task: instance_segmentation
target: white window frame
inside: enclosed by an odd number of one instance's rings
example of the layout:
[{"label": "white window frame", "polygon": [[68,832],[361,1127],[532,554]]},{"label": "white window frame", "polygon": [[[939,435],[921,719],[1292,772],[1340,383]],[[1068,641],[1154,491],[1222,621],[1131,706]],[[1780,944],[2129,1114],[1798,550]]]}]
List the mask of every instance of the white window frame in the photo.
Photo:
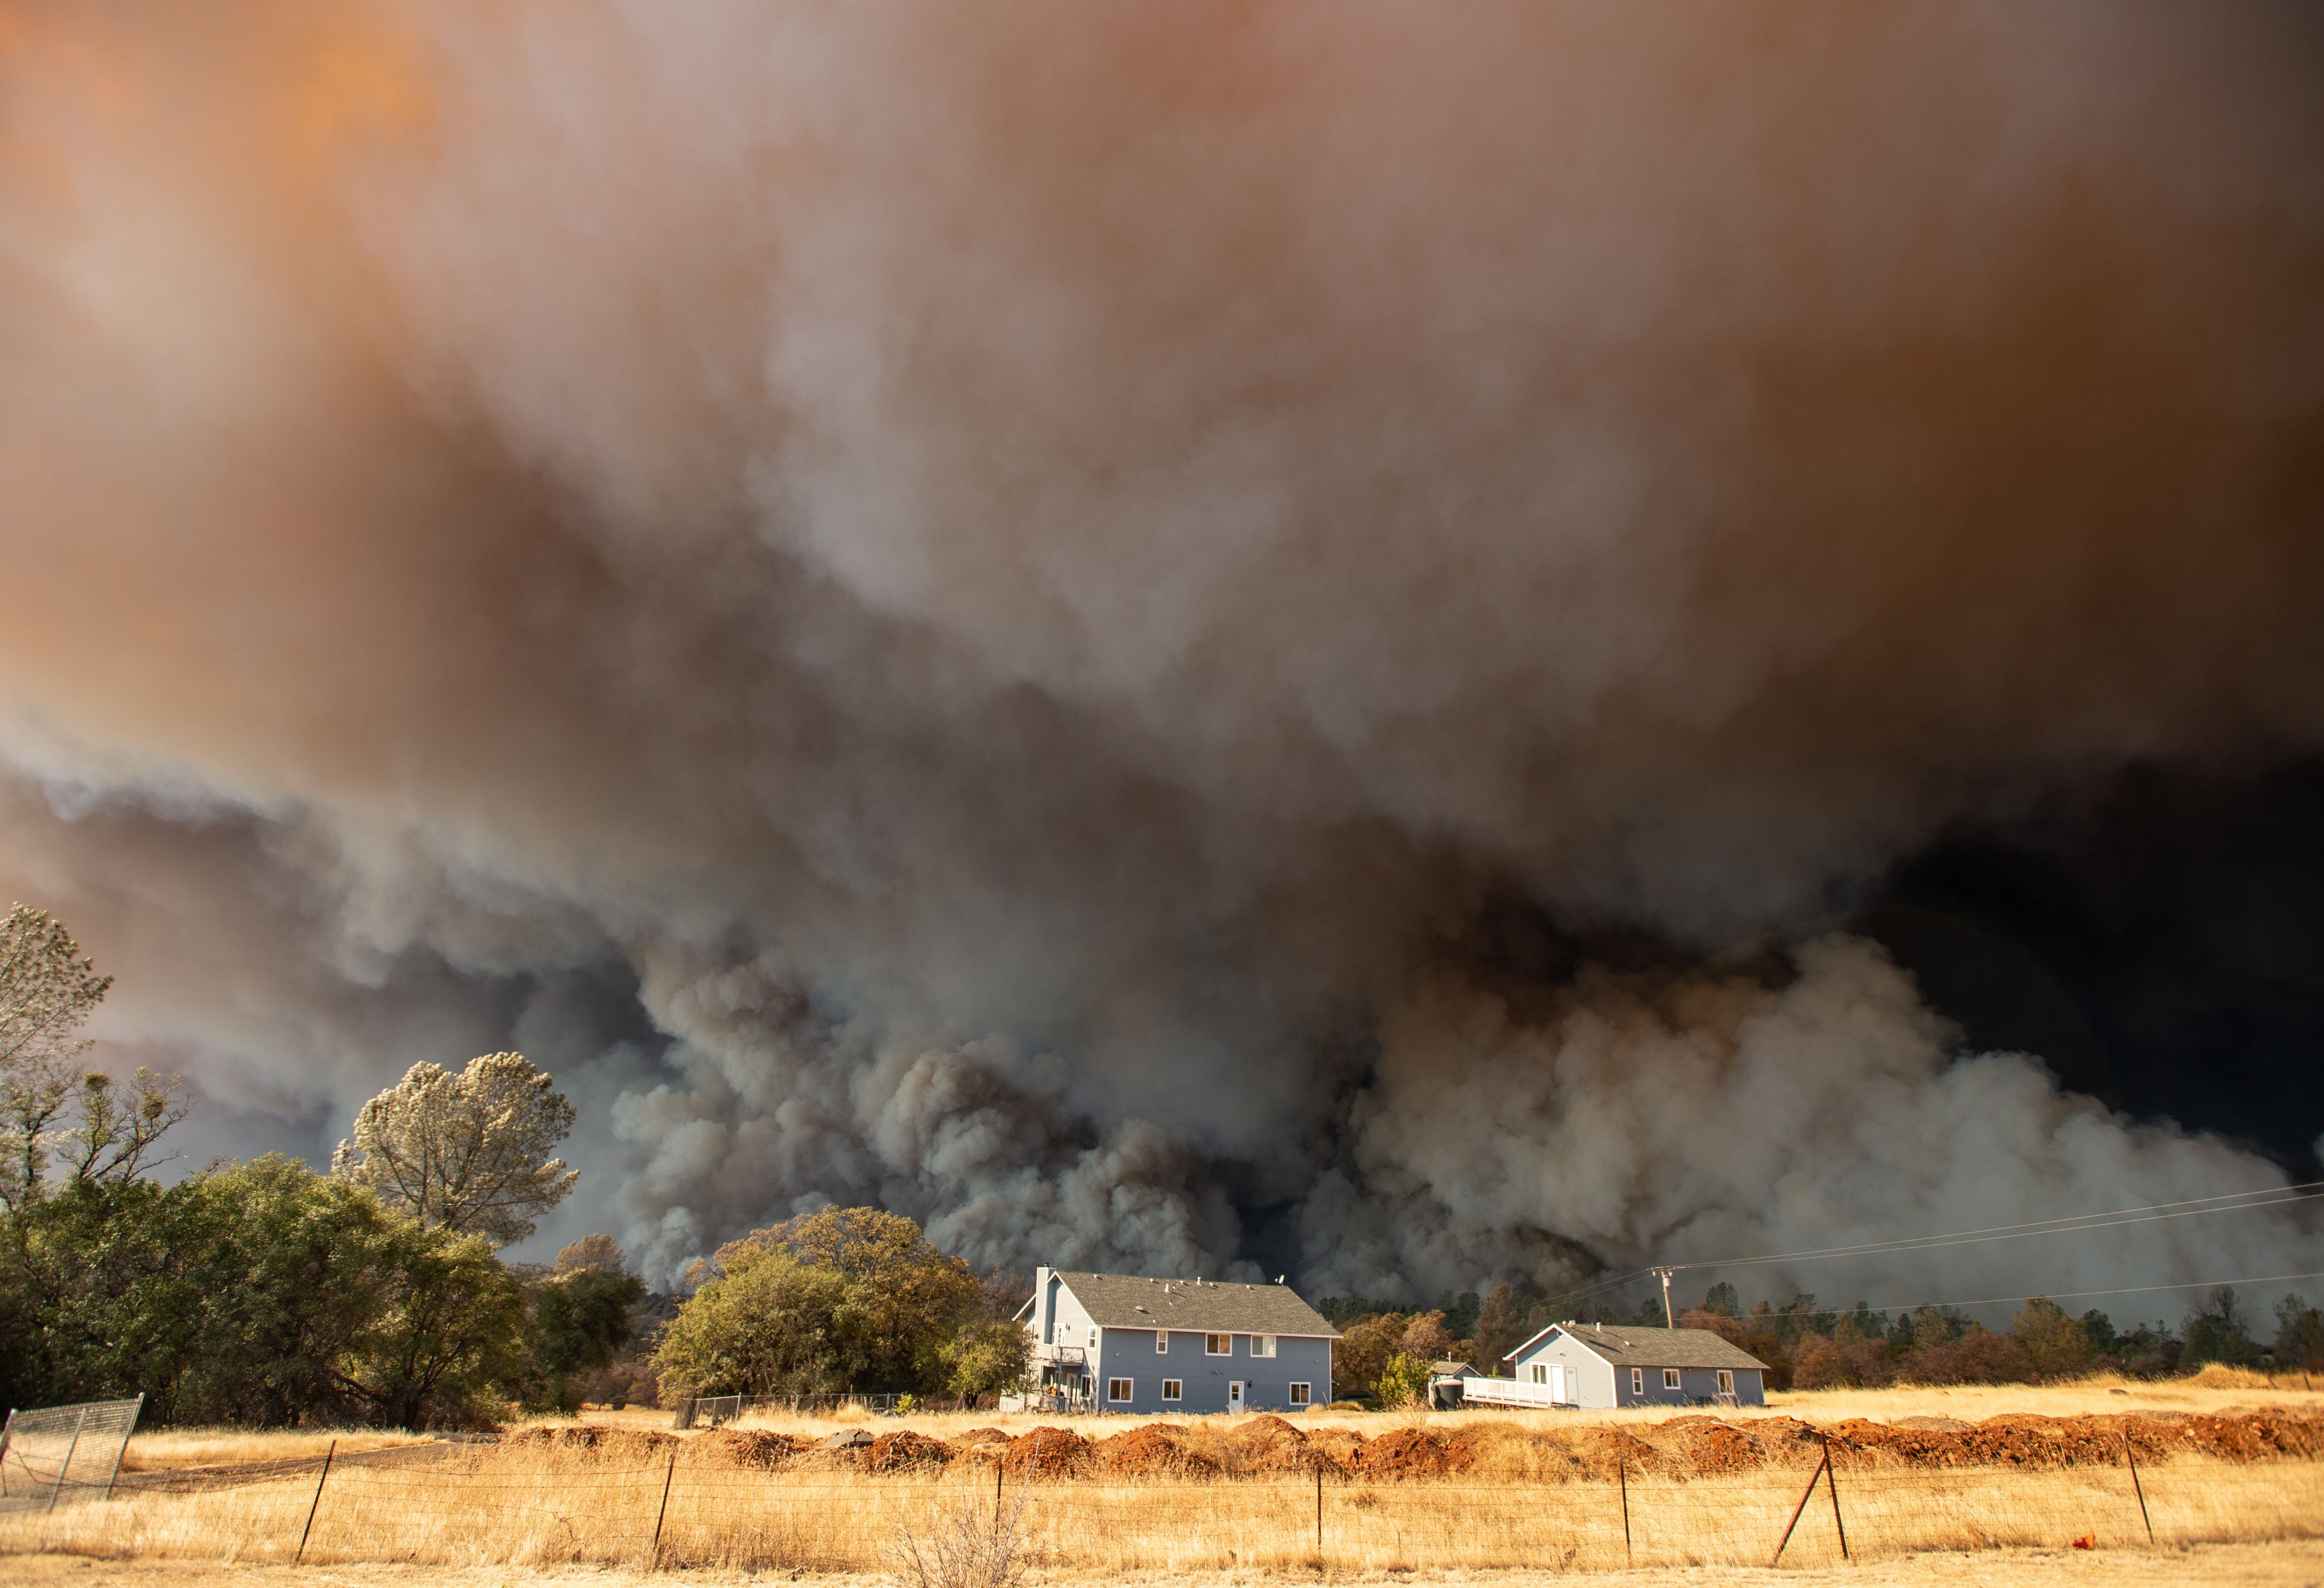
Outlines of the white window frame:
[{"label": "white window frame", "polygon": [[1734,1378],[1732,1370],[1718,1370],[1717,1374],[1718,1391],[1721,1394],[1732,1394],[1734,1390]]},{"label": "white window frame", "polygon": [[1277,1355],[1277,1337],[1271,1334],[1253,1334],[1249,1336],[1250,1356],[1259,1359],[1271,1359]]},{"label": "white window frame", "polygon": [[1644,1394],[1644,1371],[1642,1368],[1634,1367],[1630,1371],[1632,1394]]},{"label": "white window frame", "polygon": [[1161,1400],[1167,1403],[1175,1403],[1183,1399],[1183,1380],[1175,1379],[1164,1379],[1161,1383]]},{"label": "white window frame", "polygon": [[1135,1399],[1134,1378],[1110,1378],[1108,1381],[1107,1400],[1111,1403],[1126,1403]]},{"label": "white window frame", "polygon": [[1216,1357],[1231,1357],[1233,1336],[1230,1334],[1205,1334],[1205,1355]]},{"label": "white window frame", "polygon": [[1100,1329],[1093,1325],[1089,1327],[1088,1334],[1088,1344],[1090,1348],[1097,1348],[1100,1344]]},{"label": "white window frame", "polygon": [[1169,1331],[1158,1328],[1155,1333],[1156,1340],[1156,1352],[1157,1355],[1167,1354],[1169,1351]]},{"label": "white window frame", "polygon": [[1306,1381],[1292,1381],[1288,1387],[1288,1403],[1294,1406],[1306,1406],[1312,1404],[1312,1384]]},{"label": "white window frame", "polygon": [[1546,1363],[1535,1362],[1526,1365],[1526,1382],[1545,1385],[1549,1382],[1549,1370]]},{"label": "white window frame", "polygon": [[1682,1388],[1682,1378],[1680,1370],[1674,1368],[1665,1368],[1663,1371],[1663,1387],[1666,1390],[1678,1390]]}]

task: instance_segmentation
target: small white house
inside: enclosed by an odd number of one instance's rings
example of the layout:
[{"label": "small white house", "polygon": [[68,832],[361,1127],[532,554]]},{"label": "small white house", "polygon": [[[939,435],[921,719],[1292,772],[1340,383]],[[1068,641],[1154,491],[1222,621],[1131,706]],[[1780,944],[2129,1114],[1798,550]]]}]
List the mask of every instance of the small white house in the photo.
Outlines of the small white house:
[{"label": "small white house", "polygon": [[1765,1406],[1764,1364],[1712,1331],[1567,1323],[1549,1326],[1508,1354],[1514,1379],[1468,1379],[1460,1385],[1463,1403],[1600,1408],[1637,1405],[1699,1405]]}]

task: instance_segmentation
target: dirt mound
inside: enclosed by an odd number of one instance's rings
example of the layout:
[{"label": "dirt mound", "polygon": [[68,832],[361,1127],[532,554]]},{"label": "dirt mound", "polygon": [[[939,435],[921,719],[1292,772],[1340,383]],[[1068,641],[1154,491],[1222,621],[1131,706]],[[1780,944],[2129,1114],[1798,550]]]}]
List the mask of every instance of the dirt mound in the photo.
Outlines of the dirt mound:
[{"label": "dirt mound", "polygon": [[2314,1459],[2324,1455],[2324,1417],[2290,1416],[2277,1412],[2259,1412],[2235,1417],[2201,1416],[2183,1419],[2172,1431],[2187,1448],[2207,1454],[2242,1461],[2294,1458]]},{"label": "dirt mound", "polygon": [[1000,1428],[987,1426],[969,1430],[954,1437],[951,1442],[957,1447],[964,1448],[985,1444],[1007,1445],[1012,1442],[1012,1436]]},{"label": "dirt mound", "polygon": [[1379,1480],[1397,1481],[1445,1477],[1465,1469],[1465,1460],[1457,1466],[1452,1443],[1420,1428],[1400,1428],[1373,1438],[1353,1453],[1350,1465],[1358,1475]]},{"label": "dirt mound", "polygon": [[901,1430],[879,1436],[859,1453],[862,1469],[867,1473],[890,1473],[940,1467],[953,1462],[959,1454],[949,1444],[910,1430]]},{"label": "dirt mound", "polygon": [[1874,1465],[1894,1464],[1925,1468],[2011,1466],[2037,1470],[2123,1463],[2126,1440],[2140,1458],[2157,1461],[2176,1454],[2199,1454],[2238,1463],[2324,1456],[2324,1419],[2265,1413],[2223,1417],[2128,1413],[2057,1417],[2028,1414],[2002,1415],[1972,1426],[1949,1419],[1917,1417],[1892,1425],[1849,1418],[1826,1430],[1836,1456]]},{"label": "dirt mound", "polygon": [[664,1458],[683,1442],[675,1434],[586,1425],[578,1426],[523,1428],[503,1438],[499,1446],[505,1451],[578,1455],[601,1461],[632,1463]]},{"label": "dirt mound", "polygon": [[1674,1433],[1674,1454],[1684,1469],[1695,1474],[1712,1475],[1753,1471],[1766,1463],[1768,1453],[1748,1428],[1714,1418],[1675,1419],[1687,1426],[1663,1426]]},{"label": "dirt mound", "polygon": [[1257,1474],[1305,1473],[1320,1470],[1339,1471],[1341,1465],[1323,1452],[1314,1447],[1305,1432],[1279,1417],[1267,1413],[1237,1421],[1225,1444],[1230,1471]]},{"label": "dirt mound", "polygon": [[1186,1447],[1184,1426],[1157,1423],[1107,1438],[1095,1445],[1094,1454],[1100,1469],[1109,1476],[1139,1477],[1186,1477],[1213,1475],[1221,1471],[1216,1461]]},{"label": "dirt mound", "polygon": [[1086,1472],[1093,1463],[1092,1444],[1069,1431],[1040,1425],[1009,1445],[1001,1463],[1005,1473],[1023,1478],[1057,1478],[1077,1476]]},{"label": "dirt mound", "polygon": [[790,1464],[810,1444],[796,1436],[770,1431],[722,1429],[699,1435],[688,1445],[687,1460],[746,1470],[775,1471]]}]

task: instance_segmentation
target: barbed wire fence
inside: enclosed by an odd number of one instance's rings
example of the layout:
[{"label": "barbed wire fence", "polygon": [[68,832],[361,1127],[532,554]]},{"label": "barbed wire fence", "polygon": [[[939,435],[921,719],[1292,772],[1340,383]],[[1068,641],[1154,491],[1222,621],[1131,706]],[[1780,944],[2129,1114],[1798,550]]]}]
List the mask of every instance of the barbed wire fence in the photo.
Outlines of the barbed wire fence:
[{"label": "barbed wire fence", "polygon": [[11,1448],[12,1475],[46,1500],[0,1518],[0,1550],[45,1549],[104,1556],[208,1555],[243,1560],[876,1570],[895,1541],[947,1528],[1009,1525],[1028,1562],[1055,1567],[1164,1570],[1239,1565],[1345,1569],[1521,1566],[1587,1571],[1636,1565],[1813,1564],[1912,1551],[2031,1544],[2144,1548],[2218,1538],[2313,1536],[2324,1531],[2324,1463],[2303,1461],[2135,1468],[2127,1447],[2114,1466],[1855,1470],[1830,1451],[1807,1466],[1694,1478],[1639,1471],[1550,1482],[1353,1479],[1319,1463],[1312,1473],[1233,1477],[1023,1477],[990,1460],[896,1475],[692,1465],[680,1452],[650,1462],[514,1465],[490,1446],[423,1445],[222,1466],[108,1474]]}]

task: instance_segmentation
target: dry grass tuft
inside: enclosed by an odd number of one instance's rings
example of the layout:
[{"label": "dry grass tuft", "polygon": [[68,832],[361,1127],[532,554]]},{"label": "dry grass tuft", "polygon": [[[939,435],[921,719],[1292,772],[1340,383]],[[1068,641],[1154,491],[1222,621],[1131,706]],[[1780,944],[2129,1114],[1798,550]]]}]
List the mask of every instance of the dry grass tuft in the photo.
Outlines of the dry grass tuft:
[{"label": "dry grass tuft", "polygon": [[989,1501],[954,1494],[934,1501],[924,1517],[899,1519],[891,1532],[885,1555],[887,1572],[903,1588],[1012,1588],[1026,1574],[1022,1529],[1029,1491],[1020,1489],[1013,1499]]}]

